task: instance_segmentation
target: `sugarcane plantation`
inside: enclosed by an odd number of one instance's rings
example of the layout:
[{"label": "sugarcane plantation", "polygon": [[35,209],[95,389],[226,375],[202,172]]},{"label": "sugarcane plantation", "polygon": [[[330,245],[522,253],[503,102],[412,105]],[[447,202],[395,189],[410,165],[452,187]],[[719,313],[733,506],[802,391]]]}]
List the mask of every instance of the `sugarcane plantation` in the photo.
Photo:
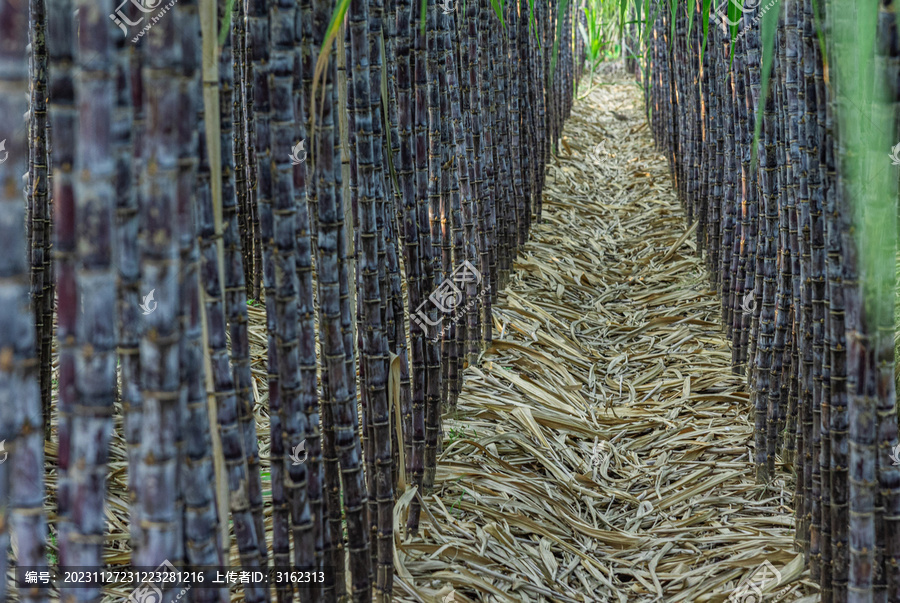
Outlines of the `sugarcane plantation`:
[{"label": "sugarcane plantation", "polygon": [[900,454],[896,318],[900,181],[900,29],[891,0],[0,0],[0,601],[39,603],[309,602],[514,603],[900,603]]}]

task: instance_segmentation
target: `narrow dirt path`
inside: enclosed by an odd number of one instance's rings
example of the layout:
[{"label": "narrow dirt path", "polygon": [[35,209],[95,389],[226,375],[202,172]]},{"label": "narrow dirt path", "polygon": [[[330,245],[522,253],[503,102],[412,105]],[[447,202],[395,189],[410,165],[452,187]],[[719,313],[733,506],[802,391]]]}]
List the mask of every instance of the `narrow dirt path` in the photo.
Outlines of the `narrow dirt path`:
[{"label": "narrow dirt path", "polygon": [[457,411],[444,420],[444,449],[439,462],[435,493],[427,498],[419,537],[398,545],[395,599],[406,601],[625,601],[722,602],[745,581],[756,581],[758,566],[768,560],[783,577],[764,583],[765,600],[797,601],[810,591],[793,546],[790,490],[785,477],[766,488],[755,485],[749,400],[741,378],[730,372],[730,348],[718,320],[719,298],[712,292],[673,190],[664,158],[653,150],[638,88],[619,70],[596,79],[614,83],[597,87],[577,105],[566,127],[562,156],[550,167],[542,221],[517,261],[515,276],[495,307],[495,341],[479,366],[470,368]]}]

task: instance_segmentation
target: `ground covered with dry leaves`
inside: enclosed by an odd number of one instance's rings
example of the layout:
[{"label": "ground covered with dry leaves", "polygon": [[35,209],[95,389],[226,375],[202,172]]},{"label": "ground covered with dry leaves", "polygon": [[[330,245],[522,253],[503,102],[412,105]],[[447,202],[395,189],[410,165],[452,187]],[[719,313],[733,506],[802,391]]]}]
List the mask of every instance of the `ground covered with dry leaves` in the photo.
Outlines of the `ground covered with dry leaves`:
[{"label": "ground covered with dry leaves", "polygon": [[751,456],[753,430],[744,379],[731,373],[730,348],[718,319],[719,301],[706,276],[668,174],[665,159],[655,149],[647,126],[640,89],[621,72],[612,68],[594,79],[601,84],[575,105],[559,156],[550,165],[542,219],[515,264],[515,276],[494,307],[495,342],[476,365],[468,368],[457,410],[444,419],[444,450],[439,460],[435,494],[427,496],[419,537],[404,540],[398,535],[396,601],[492,601],[723,602],[768,559],[782,577],[763,587],[764,601],[818,601],[793,545],[792,485],[787,474],[768,487],[757,486]]},{"label": "ground covered with dry leaves", "polygon": [[[494,309],[495,342],[468,372],[457,410],[444,417],[444,442],[434,493],[426,496],[419,534],[413,538],[397,532],[395,601],[423,603],[502,602],[722,602],[767,559],[781,573],[781,582],[766,585],[765,601],[817,601],[793,546],[789,476],[765,488],[754,483],[750,406],[742,379],[730,372],[730,350],[718,320],[718,306],[673,190],[664,159],[653,147],[643,111],[641,90],[617,66],[594,77],[598,84],[576,106],[565,128],[562,150],[549,168],[543,215],[515,264],[515,273]],[[126,445],[122,436],[121,413],[117,413],[108,487],[106,564],[125,564],[129,561]],[[270,495],[264,310],[250,307],[250,330],[264,494]],[[46,444],[49,517],[54,520],[56,439]],[[130,591],[111,587],[104,592],[106,602],[126,600]],[[398,526],[403,526],[409,491],[394,508]],[[56,545],[51,537],[49,560],[55,563]],[[231,547],[232,563],[238,565],[237,548]],[[235,587],[232,600],[242,600],[242,591]]]}]

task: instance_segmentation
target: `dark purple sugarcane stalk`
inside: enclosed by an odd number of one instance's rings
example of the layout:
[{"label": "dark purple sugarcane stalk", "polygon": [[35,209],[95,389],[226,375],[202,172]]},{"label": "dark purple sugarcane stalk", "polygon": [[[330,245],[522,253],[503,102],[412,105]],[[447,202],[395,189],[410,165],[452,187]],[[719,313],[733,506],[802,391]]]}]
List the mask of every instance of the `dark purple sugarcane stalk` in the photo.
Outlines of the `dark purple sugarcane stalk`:
[{"label": "dark purple sugarcane stalk", "polygon": [[358,170],[359,198],[358,211],[360,302],[362,325],[361,361],[365,367],[365,396],[367,403],[370,449],[374,457],[370,469],[374,469],[374,491],[368,495],[376,497],[377,527],[376,540],[370,545],[377,548],[377,564],[376,593],[379,598],[390,597],[390,591],[385,589],[392,570],[392,512],[393,496],[391,479],[390,420],[387,393],[387,343],[384,336],[380,301],[381,295],[379,272],[377,214],[384,195],[380,172],[376,168],[375,156],[381,154],[381,141],[375,139],[373,121],[380,121],[380,116],[372,111],[371,96],[372,77],[369,70],[371,45],[369,35],[368,2],[360,2],[357,7],[351,6],[350,16],[352,109],[356,143],[356,165]]},{"label": "dark purple sugarcane stalk", "polygon": [[[248,224],[250,215],[246,210],[250,193],[249,155],[248,140],[245,128],[248,117],[245,113],[246,105],[244,78],[245,72],[245,57],[246,35],[243,1],[234,1],[232,12],[233,31],[225,42],[225,47],[231,47],[233,61],[230,67],[234,84],[233,101],[233,124],[232,124],[235,172],[235,181],[237,204],[240,209],[237,214],[241,244],[243,271],[244,275],[253,275],[253,243]],[[222,68],[230,68],[222,64]]]},{"label": "dark purple sugarcane stalk", "polygon": [[[427,237],[421,237],[426,248],[426,257],[430,256],[426,273],[430,291],[447,291],[447,277],[442,268],[440,217],[440,176],[441,172],[440,125],[440,91],[438,87],[436,36],[436,14],[439,7],[432,3],[426,9],[426,33],[423,41],[420,27],[416,27],[416,76],[417,120],[419,116],[420,107],[418,103],[424,98],[428,129],[420,129],[417,121],[417,178],[426,175],[426,193],[427,203],[420,204],[420,212],[424,210],[426,215]],[[425,421],[425,448],[423,484],[425,493],[432,490],[434,483],[438,441],[440,437],[442,372],[441,367],[441,351],[447,332],[444,323],[448,317],[442,317],[440,335],[426,343],[426,365],[427,375]],[[421,134],[427,134],[426,170],[420,171],[419,138]],[[420,67],[424,67],[425,85],[423,90],[420,79]],[[443,315],[444,307],[436,309]],[[440,300],[447,304],[447,296]]]},{"label": "dark purple sugarcane stalk", "polygon": [[[484,250],[484,215],[481,209],[483,205],[483,162],[479,147],[481,132],[479,83],[477,65],[478,52],[477,33],[479,14],[479,2],[474,1],[466,4],[466,15],[462,23],[463,30],[460,34],[459,44],[465,47],[461,64],[463,79],[463,92],[465,96],[466,134],[466,149],[471,195],[463,198],[467,242],[466,259],[473,265],[477,266],[484,279],[487,260]],[[474,364],[479,352],[482,338],[481,323],[481,306],[478,302],[470,303],[477,298],[477,286],[474,280],[470,280],[466,285],[464,300],[467,309],[466,354],[470,365]]]},{"label": "dark purple sugarcane stalk", "polygon": [[[412,93],[412,73],[410,57],[411,4],[409,0],[398,0],[396,4],[397,10],[397,50],[396,54],[398,123],[400,146],[400,160],[396,170],[401,190],[402,206],[402,235],[404,246],[403,256],[408,290],[409,331],[411,368],[410,404],[402,409],[404,424],[404,440],[407,476],[414,473],[416,466],[422,473],[424,446],[418,448],[412,444],[414,440],[424,443],[425,365],[425,338],[435,326],[423,324],[421,317],[416,317],[429,292],[423,289],[422,277],[423,269],[420,253],[421,249],[416,210],[415,176],[413,165],[414,152],[412,134],[414,99]],[[415,514],[417,524],[418,504],[414,503],[410,509],[410,521]]]},{"label": "dark purple sugarcane stalk", "polygon": [[294,169],[295,110],[296,100],[293,87],[295,81],[296,1],[280,0],[269,5],[269,39],[271,118],[270,132],[272,181],[273,240],[263,240],[264,246],[274,244],[275,300],[279,370],[285,452],[283,458],[272,461],[284,463],[284,488],[290,515],[294,544],[293,567],[314,569],[315,565],[315,534],[308,494],[307,465],[295,461],[308,435],[308,417],[305,411],[309,386],[302,381],[300,369],[303,343],[300,338],[298,304],[296,196],[294,189]]},{"label": "dark purple sugarcane stalk", "polygon": [[[326,510],[323,494],[322,444],[319,414],[319,395],[317,389],[317,371],[312,251],[311,247],[309,206],[307,198],[308,182],[307,162],[303,161],[293,166],[293,185],[296,209],[295,226],[298,325],[300,342],[299,354],[301,402],[307,423],[307,495],[309,502],[314,544],[314,566],[321,569],[330,564],[324,557],[324,518]],[[305,32],[312,29],[308,22],[309,4],[300,2],[295,12],[294,35],[294,45],[301,51],[294,56],[294,71],[293,94],[295,107],[296,125],[295,130],[302,141],[307,141],[306,101],[307,97],[303,90],[303,83],[311,64],[309,57],[309,48],[304,38]],[[321,600],[322,594],[321,585],[314,585],[308,592],[311,601]]]},{"label": "dark purple sugarcane stalk", "polygon": [[[280,372],[282,347],[278,345],[279,322],[278,317],[275,248],[271,241],[276,236],[273,211],[273,160],[271,146],[270,122],[271,118],[270,59],[269,39],[271,34],[269,20],[269,0],[246,0],[245,9],[247,15],[248,57],[252,70],[252,93],[248,90],[248,105],[251,101],[255,123],[254,134],[257,184],[256,191],[256,206],[259,220],[263,283],[265,294],[268,360],[267,367],[269,387],[271,445],[270,449],[273,516],[273,557],[276,568],[290,566],[290,506],[285,488],[285,457],[287,453],[284,443],[284,410],[285,396],[282,386],[282,376]],[[276,590],[278,602],[292,600],[292,590],[286,585],[280,585]]]},{"label": "dark purple sugarcane stalk", "polygon": [[[220,106],[222,110],[222,153],[226,153],[229,145],[223,140],[229,131],[225,125],[227,101],[226,88],[233,90],[231,132],[234,148],[234,184],[232,188],[227,161],[223,154],[222,184],[223,196],[222,210],[223,216],[224,284],[226,317],[228,321],[231,345],[230,352],[233,377],[238,406],[237,410],[246,465],[246,494],[256,539],[257,555],[260,565],[266,565],[268,555],[263,517],[263,502],[257,430],[253,411],[254,405],[248,331],[247,289],[248,273],[244,270],[253,268],[252,247],[248,250],[243,247],[247,214],[244,210],[251,195],[249,175],[252,152],[246,133],[247,117],[245,111],[247,107],[245,76],[246,55],[245,51],[246,33],[244,5],[243,1],[235,1],[232,11],[233,34],[227,35],[220,61]],[[230,45],[235,51],[231,72],[231,85],[225,86],[229,79],[223,72],[229,70],[224,58]],[[236,190],[234,195],[229,194],[229,190]]]},{"label": "dark purple sugarcane stalk", "polygon": [[[340,461],[336,447],[336,424],[333,389],[331,385],[332,376],[325,365],[325,341],[319,336],[319,355],[322,359],[321,446],[323,467],[324,509],[327,514],[327,529],[323,529],[323,562],[333,568],[323,585],[324,600],[340,599],[346,595],[344,541],[341,522],[340,473]],[[315,104],[311,97],[314,65],[318,57],[330,16],[329,7],[323,1],[314,5],[302,0],[300,6],[302,26],[302,36],[306,41],[301,50],[301,75],[303,82],[303,101],[306,107],[306,121],[310,122],[315,111],[316,139],[310,141],[310,147],[317,149],[314,158],[325,152],[317,141],[322,140],[329,144],[327,154],[333,164],[334,150],[333,133],[329,132],[326,140],[320,133],[322,114],[318,108],[323,104],[321,92],[317,92]],[[306,190],[309,210],[309,229],[310,243],[316,250],[317,289],[313,292],[321,300],[321,269],[330,270],[328,278],[337,283],[340,276],[340,256],[336,257],[333,264],[323,267],[318,256],[318,221],[317,198],[320,187],[324,182],[333,190],[334,165],[329,166],[327,173],[321,173],[318,162],[314,170],[310,169]],[[317,306],[320,330],[327,320],[341,321],[340,302],[340,285],[338,284],[338,312],[326,320],[325,309],[320,301]],[[327,88],[326,97],[331,99],[332,83],[319,84]],[[342,344],[344,336],[341,324],[338,328]],[[346,373],[346,355],[342,347],[342,351]]]},{"label": "dark purple sugarcane stalk", "polygon": [[[433,252],[430,234],[428,192],[428,145],[426,36],[420,25],[420,12],[415,4],[410,16],[410,34],[413,40],[411,67],[414,76],[413,129],[415,198],[415,218],[418,231],[418,247],[422,271],[418,280],[422,295],[424,306],[416,308],[420,320],[440,328],[444,322],[432,297],[434,290]],[[412,453],[414,461],[410,472],[412,481],[423,493],[425,468],[428,464],[425,456],[428,413],[433,406],[434,395],[439,395],[439,337],[430,331],[423,340],[423,349],[425,370],[423,399],[421,405],[416,405],[418,397],[414,398],[413,413]],[[419,500],[415,498],[411,505],[407,528],[414,534],[418,528],[419,510]]]},{"label": "dark purple sugarcane stalk", "polygon": [[[139,163],[133,159],[139,154],[144,124],[140,63],[140,53],[128,37],[114,33],[112,40],[117,52],[116,91],[112,149],[116,163],[115,191],[116,205],[116,244],[118,275],[118,313],[119,329],[118,356],[120,380],[119,393],[123,415],[123,426],[130,467],[137,467],[141,426],[142,393],[140,387],[140,341],[143,324],[141,307],[142,301],[140,277],[139,238]],[[128,473],[128,487],[130,506],[130,537],[135,544],[140,541],[139,505],[133,504],[136,500],[137,471],[133,470]],[[137,10],[130,5],[131,12]]]},{"label": "dark purple sugarcane stalk", "polygon": [[[455,13],[443,16],[441,23],[441,35],[446,51],[441,71],[446,77],[448,109],[448,133],[450,141],[447,153],[453,158],[450,171],[449,199],[451,250],[451,266],[463,262],[466,256],[465,231],[462,216],[462,197],[470,194],[463,112],[459,84],[459,44],[457,43],[458,31],[456,24]],[[461,313],[451,324],[449,338],[448,363],[447,372],[449,407],[454,409],[461,389],[462,371],[465,349],[467,321],[467,315]]]},{"label": "dark purple sugarcane stalk", "polygon": [[[448,18],[442,9],[435,14],[434,50],[435,62],[429,65],[429,75],[434,72],[437,78],[435,89],[439,93],[437,99],[440,137],[437,142],[439,153],[437,159],[440,163],[439,181],[437,185],[438,195],[438,208],[432,222],[434,240],[439,241],[439,245],[435,245],[436,263],[439,267],[441,283],[451,273],[453,264],[452,253],[452,234],[451,189],[458,195],[458,183],[456,171],[453,167],[453,162],[450,126],[450,114],[447,73],[444,69],[450,48],[445,39],[443,22]],[[451,321],[442,331],[441,352],[441,409],[447,408],[449,397],[450,366],[456,364],[456,357],[450,358],[450,350],[457,331],[455,322]],[[440,442],[438,442],[438,455],[440,450]]]},{"label": "dark purple sugarcane stalk", "polygon": [[173,116],[188,120],[187,112],[183,111],[179,77],[185,66],[178,20],[170,15],[158,20],[142,39],[142,103],[146,118],[141,156],[145,161],[140,175],[141,191],[139,201],[141,274],[145,312],[151,308],[150,292],[154,292],[155,308],[143,317],[144,323],[140,344],[141,386],[143,400],[136,494],[140,505],[140,539],[132,554],[133,566],[155,567],[167,560],[177,566],[182,560],[183,511],[178,479],[181,456],[178,445],[183,423],[182,392],[178,368],[183,334],[179,321],[181,262],[179,251],[179,214],[178,210],[179,152],[188,141],[179,135],[190,131],[182,121],[172,128]]},{"label": "dark purple sugarcane stalk", "polygon": [[[54,0],[48,7],[48,28],[47,43],[49,59],[49,109],[53,138],[53,207],[55,228],[53,237],[56,289],[58,309],[56,334],[59,369],[58,377],[57,420],[58,448],[57,465],[57,533],[60,559],[68,559],[68,534],[70,527],[71,501],[68,472],[70,464],[71,413],[75,402],[75,336],[76,314],[80,309],[75,287],[75,197],[73,172],[75,157],[76,123],[77,119],[72,71],[74,56],[75,24],[71,16],[73,9],[72,0]],[[128,398],[123,398],[126,415],[125,421],[126,439],[129,444],[129,460],[133,461],[135,440],[128,435],[138,431],[139,422],[130,422],[140,407],[128,409]],[[137,505],[131,504],[131,518],[136,519]]]},{"label": "dark purple sugarcane stalk", "polygon": [[[377,568],[373,566],[376,597],[386,601],[391,600],[393,587],[393,511],[394,491],[393,480],[394,466],[393,449],[395,436],[392,426],[393,415],[387,386],[390,367],[388,330],[394,319],[393,295],[401,295],[399,284],[395,293],[390,286],[390,264],[396,264],[396,248],[392,249],[393,237],[389,236],[394,218],[393,194],[388,188],[388,164],[385,160],[387,124],[383,120],[381,83],[383,74],[383,23],[384,11],[383,0],[374,0],[369,4],[368,25],[369,62],[370,68],[369,104],[372,120],[373,186],[376,214],[377,265],[380,296],[379,308],[382,318],[383,338],[380,350],[376,344],[372,357],[371,372],[367,371],[370,409],[369,420],[374,431],[375,507],[377,514],[377,534],[370,541]],[[383,380],[384,393],[379,392]],[[377,335],[373,324],[373,338]],[[402,310],[400,320],[403,325]]]},{"label": "dark purple sugarcane stalk", "polygon": [[[334,180],[335,133],[332,97],[335,72],[332,46],[327,51],[331,59],[321,81],[325,100],[322,107],[321,120],[317,120],[315,154],[318,201],[316,208],[318,229],[317,246],[318,289],[322,320],[319,324],[325,370],[328,376],[327,404],[331,406],[334,431],[334,448],[339,458],[343,485],[344,512],[347,524],[351,579],[351,598],[361,601],[370,599],[368,533],[366,515],[366,495],[357,420],[355,395],[349,383],[355,375],[348,371],[347,337],[343,326],[344,314],[342,310],[341,289],[347,287],[347,272],[340,264],[346,250],[342,232],[342,199]],[[314,29],[320,33],[324,31],[330,3],[322,0],[312,3],[315,17]],[[367,95],[360,99],[365,102]]]},{"label": "dark purple sugarcane stalk", "polygon": [[477,44],[478,56],[476,63],[480,68],[478,73],[479,105],[481,128],[475,131],[476,138],[475,145],[481,156],[483,180],[481,184],[479,200],[480,210],[479,215],[482,247],[481,258],[482,287],[492,293],[482,296],[482,337],[485,346],[489,346],[492,339],[492,316],[491,312],[492,296],[497,287],[497,227],[496,222],[497,188],[496,184],[497,170],[494,159],[496,142],[495,138],[494,77],[492,71],[491,51],[496,47],[489,32],[491,25],[498,26],[488,0],[479,0],[480,18],[478,22]]},{"label": "dark purple sugarcane stalk", "polygon": [[[226,461],[230,496],[229,503],[241,564],[249,567],[266,565],[266,546],[262,510],[261,486],[256,426],[253,416],[253,399],[249,352],[247,299],[242,245],[237,216],[240,204],[236,181],[243,179],[246,196],[245,141],[241,134],[243,102],[240,97],[240,85],[234,86],[234,66],[238,61],[232,58],[232,40],[237,38],[241,2],[235,2],[231,15],[224,15],[225,3],[218,3],[218,21],[228,28],[219,61],[221,173],[222,209],[223,283],[218,285],[218,267],[213,275],[206,272],[213,269],[214,240],[207,241],[213,234],[207,217],[201,210],[199,222],[204,279],[207,292],[207,309],[218,320],[223,305],[231,342],[230,356],[224,344],[224,334],[213,335],[213,322],[208,318],[210,357],[218,386],[225,393],[218,399],[217,417],[222,448]],[[244,597],[268,600],[268,593],[255,590],[249,586],[244,589]],[[222,367],[230,369],[230,376],[216,374]]]},{"label": "dark purple sugarcane stalk", "polygon": [[48,189],[48,152],[47,85],[48,59],[46,39],[46,0],[31,0],[29,5],[31,26],[29,27],[32,53],[32,79],[30,109],[31,122],[29,183],[30,187],[30,200],[29,232],[32,280],[32,302],[34,307],[37,338],[39,349],[42,410],[46,438],[50,438],[50,426],[52,379],[51,360],[53,296],[54,292],[50,253],[51,229]]},{"label": "dark purple sugarcane stalk", "polygon": [[[111,40],[118,30],[96,3],[76,2],[76,26],[82,34],[76,38],[74,84],[79,102],[75,134],[74,173],[83,175],[74,181],[76,236],[74,282],[83,305],[75,320],[76,366],[75,390],[68,455],[70,462],[71,531],[68,535],[67,558],[59,560],[66,566],[96,567],[101,565],[105,525],[104,507],[109,446],[113,431],[112,415],[116,392],[117,322],[108,319],[116,313],[116,271],[113,263],[115,234],[115,193],[116,161],[112,150],[113,136],[109,119],[115,105],[115,52]],[[99,584],[77,595],[85,601],[99,596]]]},{"label": "dark purple sugarcane stalk", "polygon": [[[43,509],[45,493],[43,483],[44,465],[43,426],[35,326],[29,298],[30,286],[27,243],[24,230],[26,201],[20,188],[22,174],[27,173],[29,161],[27,129],[23,116],[26,111],[29,87],[27,53],[29,20],[28,3],[24,0],[1,0],[0,6],[0,66],[0,140],[5,140],[3,162],[0,166],[0,233],[5,252],[0,260],[0,295],[7,310],[0,318],[0,344],[5,360],[0,367],[0,437],[6,441],[8,461],[0,465],[0,549],[8,550],[11,533],[17,546],[17,563],[46,568],[45,545],[47,527]],[[49,594],[45,587],[19,588],[20,600],[32,602],[46,601]],[[0,563],[0,597],[7,600],[7,555],[3,554]]]}]

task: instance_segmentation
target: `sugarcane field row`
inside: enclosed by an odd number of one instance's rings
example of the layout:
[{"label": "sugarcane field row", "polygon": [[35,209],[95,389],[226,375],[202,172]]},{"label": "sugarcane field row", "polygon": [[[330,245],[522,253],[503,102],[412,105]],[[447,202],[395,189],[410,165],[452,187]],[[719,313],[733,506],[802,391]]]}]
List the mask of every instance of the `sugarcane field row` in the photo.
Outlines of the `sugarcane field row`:
[{"label": "sugarcane field row", "polygon": [[0,601],[495,602],[900,602],[900,464],[894,333],[900,145],[900,39],[892,0],[439,0],[0,0],[0,594]]}]

